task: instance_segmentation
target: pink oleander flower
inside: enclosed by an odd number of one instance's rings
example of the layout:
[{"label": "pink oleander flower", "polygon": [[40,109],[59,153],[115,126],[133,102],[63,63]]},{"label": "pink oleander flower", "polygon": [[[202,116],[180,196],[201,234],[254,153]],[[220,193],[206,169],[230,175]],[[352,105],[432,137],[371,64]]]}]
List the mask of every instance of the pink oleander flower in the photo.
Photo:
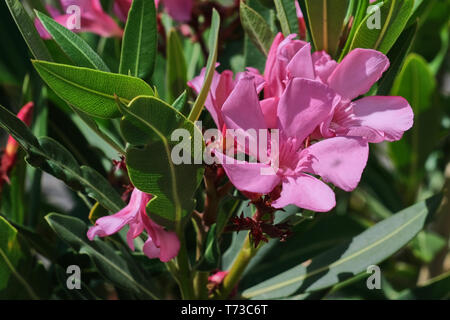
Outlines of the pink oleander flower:
[{"label": "pink oleander flower", "polygon": [[[17,153],[19,146],[18,142],[11,136],[9,135],[6,147],[3,154],[0,160],[0,191],[2,190],[4,183],[9,183],[10,181],[8,175],[14,166],[16,161]],[[34,107],[34,102],[29,102],[23,106],[16,116],[28,126],[30,126]]]},{"label": "pink oleander flower", "polygon": [[[162,2],[168,14],[175,20],[181,22],[186,22],[190,20],[192,12],[193,4],[193,0],[155,0],[155,5],[157,9],[160,2]],[[121,21],[125,22],[127,18],[129,9],[130,9],[133,0],[115,0],[114,6],[114,10],[116,14]]]},{"label": "pink oleander flower", "polygon": [[295,35],[291,35],[284,39],[283,34],[278,34],[271,47],[266,65],[264,77],[266,81],[263,104],[268,105],[263,111],[270,126],[274,126],[274,115],[278,106],[278,99],[283,93],[290,79],[301,78],[318,81],[326,85],[341,97],[340,103],[336,105],[325,120],[320,126],[313,137],[356,136],[364,137],[373,143],[399,140],[405,132],[412,127],[414,114],[409,104],[403,97],[383,96],[371,96],[352,101],[367,92],[378,81],[389,66],[389,59],[383,54],[375,50],[367,49],[356,49],[352,51],[339,63],[333,60],[326,52],[322,51],[311,53],[311,47],[309,43],[299,40],[294,40]]},{"label": "pink oleander flower", "polygon": [[[335,205],[335,196],[332,188],[312,175],[320,175],[325,182],[330,182],[344,190],[351,191],[358,185],[368,157],[368,144],[365,139],[358,137],[334,137],[309,145],[309,136],[319,124],[326,120],[330,112],[340,102],[340,97],[331,88],[317,81],[307,79],[295,78],[290,80],[280,99],[276,117],[276,129],[279,129],[279,152],[268,151],[268,162],[238,162],[216,149],[215,154],[234,186],[241,191],[262,194],[268,194],[281,185],[281,195],[270,204],[275,208],[282,208],[290,204],[313,211],[324,212],[331,210]],[[223,119],[228,129],[256,130],[269,128],[265,120],[259,100],[253,76],[249,75],[240,80],[223,105],[222,109]],[[270,172],[271,168],[274,174],[262,174],[263,171]]]},{"label": "pink oleander flower", "polygon": [[[209,112],[219,130],[223,130],[224,126],[224,123],[222,115],[222,107],[225,101],[235,87],[239,80],[245,76],[245,72],[237,73],[235,79],[233,79],[233,72],[230,70],[224,70],[221,74],[215,71],[209,93],[205,102],[205,107]],[[198,94],[203,86],[206,70],[204,67],[201,71],[200,75],[188,82],[188,85]],[[258,94],[263,88],[264,80],[257,69],[248,67],[247,71],[255,76],[255,80],[257,85]]]},{"label": "pink oleander flower", "polygon": [[[123,31],[113,19],[109,15],[105,13],[101,5],[100,0],[59,0],[64,13],[60,13],[57,9],[49,5],[45,6],[53,19],[65,27],[70,29],[74,32],[91,32],[104,37],[120,37],[123,35]],[[67,14],[67,9],[74,5],[80,7],[80,23],[78,28],[74,22],[75,18],[74,13]],[[35,25],[41,37],[45,39],[50,39],[51,37],[37,18],[35,21]]]},{"label": "pink oleander flower", "polygon": [[150,258],[158,258],[163,262],[167,262],[177,256],[180,246],[179,240],[175,232],[167,231],[162,227],[151,220],[146,213],[146,207],[152,196],[141,191],[135,188],[132,193],[129,204],[117,213],[113,215],[100,218],[96,221],[95,225],[88,230],[87,236],[92,241],[96,236],[103,237],[111,235],[121,230],[125,225],[129,224],[129,230],[127,234],[127,242],[130,248],[134,251],[134,239],[140,235],[144,230],[147,232],[148,238],[143,247],[143,251],[146,256]]}]

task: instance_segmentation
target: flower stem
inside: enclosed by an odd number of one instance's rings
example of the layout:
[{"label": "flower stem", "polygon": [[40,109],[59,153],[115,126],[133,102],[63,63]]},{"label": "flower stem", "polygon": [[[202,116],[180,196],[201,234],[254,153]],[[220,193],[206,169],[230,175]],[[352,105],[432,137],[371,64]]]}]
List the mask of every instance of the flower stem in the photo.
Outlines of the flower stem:
[{"label": "flower stem", "polygon": [[180,248],[179,253],[177,257],[177,279],[181,293],[182,299],[185,300],[194,299],[193,280],[191,274],[190,264],[185,241],[184,237],[180,233],[178,234],[180,241]]},{"label": "flower stem", "polygon": [[229,272],[225,278],[221,289],[217,297],[219,299],[227,299],[241,278],[246,268],[253,257],[254,257],[261,245],[256,248],[254,248],[252,244],[251,245],[249,236],[247,236],[245,241]]}]

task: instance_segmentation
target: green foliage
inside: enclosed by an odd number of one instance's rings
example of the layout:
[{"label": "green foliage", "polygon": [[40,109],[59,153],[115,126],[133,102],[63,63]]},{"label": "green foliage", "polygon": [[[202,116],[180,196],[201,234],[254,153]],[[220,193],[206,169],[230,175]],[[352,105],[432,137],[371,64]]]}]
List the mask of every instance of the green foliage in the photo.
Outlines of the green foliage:
[{"label": "green foliage", "polygon": [[365,18],[360,23],[350,46],[350,51],[356,48],[373,48],[386,54],[394,44],[397,39],[405,27],[412,13],[414,2],[414,0],[385,0],[387,1],[377,2],[375,5],[379,6],[379,19],[381,28],[373,28],[368,26],[375,22],[372,20],[376,18],[377,13],[367,14]]},{"label": "green foliage", "polygon": [[17,230],[4,219],[5,218],[0,217],[0,291],[6,288],[9,279],[15,272],[15,267],[22,254],[17,238]]},{"label": "green foliage", "polygon": [[118,96],[121,101],[127,104],[134,98],[139,95],[153,95],[153,91],[150,86],[140,79],[133,77],[105,72],[84,68],[46,62],[42,61],[33,61],[34,66],[42,78],[49,86],[60,98],[89,115],[102,118],[116,118],[120,116],[115,103],[115,96]]},{"label": "green foliage", "polygon": [[[128,107],[118,103],[120,110],[124,116],[122,123],[122,132],[125,138],[130,144],[126,155],[128,172],[133,185],[145,192],[150,193],[154,196],[147,206],[152,218],[159,223],[171,227],[185,218],[190,214],[194,206],[193,195],[201,181],[203,173],[203,167],[197,164],[202,155],[203,145],[194,145],[201,133],[196,126],[175,109],[157,98],[151,97],[138,97],[132,101]],[[178,145],[178,140],[173,141],[172,134],[177,129],[184,129],[191,134],[187,137],[175,137],[182,140]],[[183,163],[173,163],[174,156],[181,156],[180,151],[184,154]],[[178,149],[174,149],[175,145]],[[160,155],[156,157],[152,155]]]},{"label": "green foliage", "polygon": [[340,40],[340,38],[345,26],[344,21],[347,13],[349,2],[348,0],[327,0],[321,1],[307,0],[305,1],[308,17],[310,30],[316,51],[324,50],[332,55],[337,54],[338,47]]},{"label": "green foliage", "polygon": [[24,123],[0,105],[0,126],[9,132],[19,143],[27,153],[27,162],[31,165],[39,168],[47,172],[64,181],[67,185],[75,190],[81,190],[91,197],[97,200],[106,208],[111,211],[115,212],[121,209],[123,202],[116,192],[104,178],[94,170],[85,166],[80,167],[72,155],[63,147],[57,142],[50,138],[46,137],[38,139],[31,133]]},{"label": "green foliage", "polygon": [[122,49],[119,72],[123,74],[141,78],[146,78],[152,75],[155,63],[157,50],[157,26],[155,5],[153,1],[139,0],[134,0],[129,12],[122,43]]},{"label": "green foliage", "polygon": [[[104,11],[124,29],[123,37],[104,37],[88,32],[71,31],[51,18],[42,0],[6,0],[0,4],[2,49],[0,53],[0,104],[12,107],[10,111],[0,106],[1,142],[10,134],[20,145],[12,168],[6,173],[7,181],[0,186],[0,299],[110,299],[113,295],[120,299],[225,298],[235,289],[239,299],[448,299],[449,274],[441,260],[449,240],[445,226],[448,179],[444,172],[450,158],[448,132],[450,125],[449,100],[445,85],[449,38],[448,14],[450,6],[446,1],[396,0],[361,1],[357,0],[299,0],[307,30],[306,39],[312,43],[313,51],[325,50],[336,60],[342,60],[352,49],[365,48],[381,51],[389,57],[390,67],[366,95],[401,96],[408,100],[414,112],[414,126],[397,142],[371,145],[368,163],[357,189],[350,193],[335,189],[337,205],[330,213],[317,213],[290,206],[274,213],[274,226],[259,225],[275,233],[278,223],[289,223],[289,236],[271,237],[256,249],[248,238],[249,224],[237,232],[230,232],[246,222],[235,217],[251,218],[262,203],[252,203],[233,187],[220,166],[207,166],[201,161],[205,146],[201,132],[215,126],[203,106],[217,98],[210,88],[217,85],[213,76],[230,68],[235,75],[250,66],[263,73],[274,36],[280,32],[285,36],[301,31],[294,0],[195,1],[191,21],[180,22],[172,19],[170,10],[157,10],[151,0],[134,0],[124,24],[112,10],[113,1],[101,1]],[[118,212],[124,207],[132,186],[153,196],[147,207],[148,216],[167,231],[175,230],[181,245],[177,257],[167,263],[148,258],[142,251],[147,232],[133,239],[137,251],[129,252],[126,227],[114,235],[89,241],[87,237],[88,223]],[[377,263],[382,270],[382,290],[367,290],[366,267]],[[66,268],[74,264],[79,265],[83,273],[81,290],[68,290]],[[28,101],[35,102],[34,119],[29,127],[12,114]],[[197,96],[186,85],[204,68],[203,87]],[[207,278],[218,270],[231,272],[215,289]],[[43,41],[34,26],[39,21],[52,37]],[[379,6],[379,12],[367,12],[371,5]],[[43,171],[60,180],[49,180]],[[440,204],[438,219],[432,215]],[[426,268],[431,277],[423,281]],[[380,28],[372,28],[379,17]],[[200,118],[202,122],[201,130],[195,123]],[[125,163],[111,162],[122,157]]]},{"label": "green foliage", "polygon": [[261,15],[242,1],[240,4],[240,16],[241,22],[245,31],[249,38],[258,49],[267,57],[271,45],[274,37],[270,27]]},{"label": "green foliage", "polygon": [[438,196],[408,208],[381,222],[357,236],[347,243],[328,250],[313,258],[307,266],[301,265],[246,290],[242,295],[247,298],[271,299],[285,297],[298,292],[304,292],[315,291],[326,288],[360,273],[365,271],[368,266],[379,263],[393,254],[410,241],[423,227],[427,218],[433,214],[440,202],[442,197]]},{"label": "green foliage", "polygon": [[52,59],[43,41],[40,37],[31,19],[28,15],[23,6],[19,0],[5,0],[8,7],[23,37],[34,57],[41,60],[52,61]]},{"label": "green foliage", "polygon": [[126,259],[122,258],[111,245],[102,241],[98,241],[89,242],[86,236],[87,228],[84,222],[76,218],[70,217],[55,213],[50,213],[45,218],[47,222],[53,230],[60,238],[66,242],[75,250],[81,254],[87,254],[95,265],[99,272],[108,280],[122,288],[126,289],[144,298],[156,298],[155,294],[149,290],[148,280],[135,271],[135,267],[129,263]]},{"label": "green foliage", "polygon": [[396,79],[392,88],[391,95],[404,97],[410,103],[415,115],[414,125],[412,129],[407,132],[401,140],[390,144],[389,146],[391,157],[410,193],[416,192],[417,184],[422,177],[424,172],[424,164],[431,151],[434,149],[435,145],[432,141],[437,142],[440,132],[440,127],[432,124],[439,122],[440,116],[439,106],[433,103],[433,97],[436,87],[436,82],[430,70],[426,61],[421,57],[415,54],[411,54],[407,58],[403,67]]},{"label": "green foliage", "polygon": [[187,68],[182,46],[181,41],[176,30],[172,29],[169,33],[168,37],[167,46],[167,55],[166,53],[167,61],[166,82],[167,94],[167,98],[168,102],[172,103],[186,88],[187,80]]},{"label": "green foliage", "polygon": [[76,66],[85,67],[99,70],[109,72],[109,69],[98,54],[80,37],[47,16],[37,11],[36,12],[37,16],[43,25],[61,49],[67,56],[67,57],[73,61]]}]

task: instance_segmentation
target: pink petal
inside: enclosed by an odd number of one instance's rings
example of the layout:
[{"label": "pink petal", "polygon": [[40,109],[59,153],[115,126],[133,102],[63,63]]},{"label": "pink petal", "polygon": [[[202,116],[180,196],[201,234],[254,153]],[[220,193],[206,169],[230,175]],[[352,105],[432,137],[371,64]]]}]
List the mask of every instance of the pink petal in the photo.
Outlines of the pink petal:
[{"label": "pink petal", "polygon": [[225,123],[229,129],[241,129],[245,130],[252,129],[258,130],[267,128],[260,106],[258,97],[254,81],[254,77],[248,76],[241,79],[236,86],[222,107],[222,111]]},{"label": "pink petal", "polygon": [[311,45],[308,43],[299,49],[287,66],[287,71],[291,77],[296,77],[309,79],[313,80],[315,79],[315,75],[312,61],[311,52]]},{"label": "pink petal", "polygon": [[356,188],[361,178],[362,173],[367,163],[369,149],[367,141],[361,138],[345,137],[337,137],[326,139],[314,144],[307,149],[312,161],[310,165],[312,169],[312,173],[319,175],[323,178],[325,182],[329,182],[346,191],[351,191]]},{"label": "pink petal", "polygon": [[163,262],[167,262],[176,257],[180,248],[180,243],[176,233],[171,231],[167,231],[162,227],[157,224],[147,217],[144,221],[149,238],[148,238],[143,247],[143,251],[146,256],[150,258],[159,258]]},{"label": "pink petal", "polygon": [[278,104],[280,99],[278,97],[275,97],[266,99],[260,101],[260,105],[267,127],[273,129],[277,128],[277,110]]},{"label": "pink petal", "polygon": [[383,53],[370,49],[355,49],[346,56],[334,71],[328,79],[329,85],[345,98],[352,100],[357,97],[368,92],[372,85],[380,79],[384,71],[388,70],[389,64],[389,60]]},{"label": "pink petal", "polygon": [[155,227],[157,235],[159,244],[160,251],[159,258],[162,262],[167,262],[171,260],[177,256],[180,248],[180,242],[175,232],[167,231],[162,228],[159,225],[157,229]]},{"label": "pink petal", "polygon": [[336,61],[335,61],[324,51],[317,51],[312,54],[312,58],[314,66],[315,73],[317,78],[324,83],[328,83],[328,79],[330,75],[331,75],[338,65]]},{"label": "pink petal", "polygon": [[277,112],[278,116],[278,125],[285,137],[297,138],[297,141],[300,143],[309,135],[313,132],[316,127],[328,117],[338,97],[329,87],[319,82],[300,78],[294,78],[289,83],[283,95],[280,100]]},{"label": "pink petal", "polygon": [[266,80],[266,84],[264,90],[264,96],[267,98],[275,96],[278,96],[278,92],[282,89],[283,85],[281,82],[284,78],[283,70],[279,66],[277,62],[277,56],[278,48],[280,44],[284,39],[283,33],[278,33],[272,43],[268,56],[265,67],[264,76]]},{"label": "pink petal", "polygon": [[227,156],[215,150],[216,157],[222,165],[229,179],[236,188],[242,191],[265,194],[270,192],[280,183],[280,179],[276,174],[268,175],[262,174],[263,169],[267,172],[271,171],[271,166],[260,163],[239,163],[234,159]]},{"label": "pink petal", "polygon": [[335,205],[335,195],[331,188],[321,181],[307,174],[301,174],[296,177],[287,177],[283,180],[280,198],[273,202],[272,206],[276,208],[282,208],[290,204],[292,204],[305,209],[320,212],[326,212],[331,210]]},{"label": "pink petal", "polygon": [[[369,137],[369,142],[377,143],[384,141],[395,141],[401,139],[403,133],[411,128],[413,124],[414,114],[407,100],[401,97],[390,97],[375,96],[363,98],[354,102],[353,109],[355,121],[359,126],[368,128],[376,134]],[[354,135],[359,128],[350,128],[348,135]]]}]

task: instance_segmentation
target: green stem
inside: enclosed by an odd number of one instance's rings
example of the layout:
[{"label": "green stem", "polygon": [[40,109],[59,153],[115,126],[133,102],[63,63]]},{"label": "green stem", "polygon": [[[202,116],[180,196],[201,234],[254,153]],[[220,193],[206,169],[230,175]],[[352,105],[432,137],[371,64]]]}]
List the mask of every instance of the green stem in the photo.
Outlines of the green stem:
[{"label": "green stem", "polygon": [[178,236],[180,241],[180,248],[179,253],[176,259],[177,263],[177,273],[176,278],[182,295],[182,299],[186,300],[194,298],[193,281],[191,273],[191,269],[185,241],[184,237],[181,232],[178,232]]},{"label": "green stem", "polygon": [[39,298],[37,295],[22,276],[18,273],[4,252],[0,247],[0,255],[4,260],[7,266],[8,266],[12,273],[16,278],[23,286],[26,290],[31,298],[34,300],[39,300]]},{"label": "green stem", "polygon": [[208,298],[208,291],[207,287],[208,283],[209,272],[206,272],[198,271],[195,276],[194,279],[194,287],[195,295],[196,299],[205,300]]},{"label": "green stem", "polygon": [[221,289],[217,297],[217,298],[222,299],[227,299],[241,278],[246,268],[253,257],[254,257],[261,245],[256,248],[254,248],[250,242],[249,236],[247,236],[245,241],[229,272],[225,278]]}]

